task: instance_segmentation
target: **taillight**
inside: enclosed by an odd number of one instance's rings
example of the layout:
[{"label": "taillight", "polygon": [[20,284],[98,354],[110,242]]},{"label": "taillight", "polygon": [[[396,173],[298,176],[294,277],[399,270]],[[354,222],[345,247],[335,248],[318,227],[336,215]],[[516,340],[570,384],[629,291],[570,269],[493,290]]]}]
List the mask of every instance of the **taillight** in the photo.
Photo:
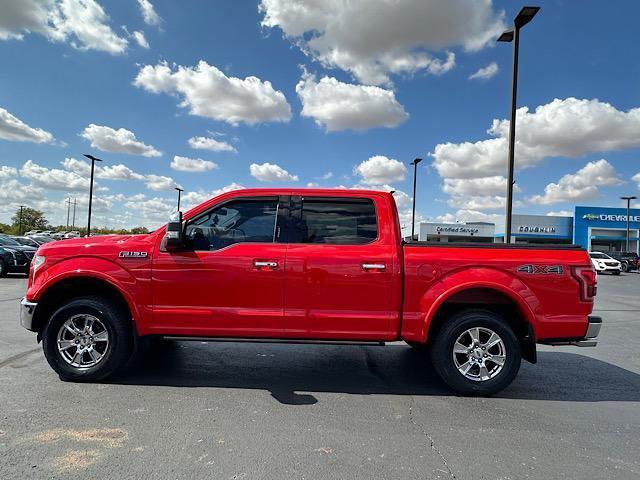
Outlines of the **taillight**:
[{"label": "taillight", "polygon": [[593,266],[584,266],[580,267],[572,267],[572,275],[577,279],[580,286],[580,295],[582,301],[592,302],[596,294],[597,288],[597,277]]}]

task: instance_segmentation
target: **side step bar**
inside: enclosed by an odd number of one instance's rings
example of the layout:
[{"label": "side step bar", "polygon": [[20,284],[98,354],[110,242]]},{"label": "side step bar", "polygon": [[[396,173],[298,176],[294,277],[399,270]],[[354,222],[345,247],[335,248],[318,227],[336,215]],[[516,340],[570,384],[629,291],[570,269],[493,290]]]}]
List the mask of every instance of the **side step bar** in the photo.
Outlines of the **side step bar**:
[{"label": "side step bar", "polygon": [[384,346],[386,342],[376,341],[364,341],[318,340],[296,339],[261,338],[231,337],[207,337],[185,336],[160,336],[167,340],[207,342],[260,343],[291,344],[307,344],[330,345],[372,346]]}]

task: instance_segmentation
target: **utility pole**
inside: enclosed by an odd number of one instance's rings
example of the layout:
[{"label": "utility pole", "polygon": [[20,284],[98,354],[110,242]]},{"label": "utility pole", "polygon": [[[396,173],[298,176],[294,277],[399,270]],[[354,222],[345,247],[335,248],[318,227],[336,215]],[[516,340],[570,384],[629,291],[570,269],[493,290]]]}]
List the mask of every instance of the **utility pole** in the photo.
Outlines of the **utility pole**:
[{"label": "utility pole", "polygon": [[512,213],[514,178],[514,159],[517,95],[518,71],[519,45],[520,29],[530,22],[540,9],[540,7],[536,7],[524,6],[514,20],[514,26],[508,30],[504,31],[498,39],[499,42],[513,42],[512,88],[511,91],[511,113],[509,133],[508,152],[508,171],[507,188],[506,211],[505,234],[505,242],[510,244],[511,240]]},{"label": "utility pole", "polygon": [[69,228],[69,221],[70,213],[71,199],[70,197],[66,199],[65,202],[67,205],[67,212],[66,229],[68,232]]},{"label": "utility pole", "polygon": [[89,197],[88,212],[87,232],[85,236],[90,237],[91,225],[92,198],[93,192],[93,184],[95,164],[96,161],[102,161],[102,160],[93,156],[89,154],[84,154],[84,156],[90,159],[92,163],[91,164],[90,187]]},{"label": "utility pole", "polygon": [[19,217],[19,226],[18,235],[21,236],[22,234],[22,224],[23,214],[23,210],[25,207],[24,205],[20,205],[19,208],[20,208]]},{"label": "utility pole", "polygon": [[76,208],[77,200],[78,199],[74,198],[73,207],[72,227],[72,230],[75,230],[75,226]]},{"label": "utility pole", "polygon": [[411,163],[414,167],[413,190],[413,197],[412,214],[411,237],[411,241],[414,241],[415,233],[415,221],[416,199],[416,195],[417,173],[417,165],[423,160],[420,158],[416,158]]},{"label": "utility pole", "polygon": [[626,252],[629,252],[630,244],[630,201],[638,198],[635,196],[624,196],[619,198],[623,199],[621,200],[626,200],[627,204],[626,211]]}]

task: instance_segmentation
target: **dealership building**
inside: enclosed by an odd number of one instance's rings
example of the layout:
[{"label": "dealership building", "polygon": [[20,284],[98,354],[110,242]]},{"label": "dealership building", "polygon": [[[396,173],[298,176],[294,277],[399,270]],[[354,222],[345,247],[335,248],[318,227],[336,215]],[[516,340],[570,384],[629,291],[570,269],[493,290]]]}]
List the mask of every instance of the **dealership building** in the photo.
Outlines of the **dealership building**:
[{"label": "dealership building", "polygon": [[[588,207],[583,206],[575,206],[573,242],[591,251],[626,251],[626,244],[627,212],[626,208]],[[630,209],[629,220],[629,251],[639,253],[638,240],[640,228],[640,209]]]},{"label": "dealership building", "polygon": [[[596,207],[576,206],[573,217],[567,216],[529,215],[514,214],[512,218],[511,243],[540,245],[549,244],[577,244],[590,251],[626,251],[626,208]],[[494,224],[485,222],[461,223],[443,223],[421,222],[419,228],[419,240],[433,242],[503,242],[505,237],[504,218]],[[640,253],[639,249],[640,225],[640,209],[631,209],[629,217],[629,251]]]}]

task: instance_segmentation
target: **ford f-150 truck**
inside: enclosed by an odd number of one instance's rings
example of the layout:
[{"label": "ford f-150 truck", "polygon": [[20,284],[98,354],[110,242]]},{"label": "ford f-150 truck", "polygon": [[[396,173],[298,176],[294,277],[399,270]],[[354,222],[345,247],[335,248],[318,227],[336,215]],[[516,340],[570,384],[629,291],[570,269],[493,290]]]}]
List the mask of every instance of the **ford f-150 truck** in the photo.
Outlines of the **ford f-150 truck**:
[{"label": "ford f-150 truck", "polygon": [[225,193],[173,218],[166,226],[148,235],[108,236],[63,240],[41,246],[32,262],[26,295],[21,304],[22,326],[39,334],[47,361],[63,380],[98,381],[126,365],[134,349],[152,339],[353,343],[382,343],[402,340],[430,357],[435,371],[454,390],[462,394],[491,395],[511,384],[523,359],[536,363],[536,343],[562,345],[595,346],[602,319],[591,315],[596,288],[596,276],[587,252],[575,246],[524,246],[518,245],[403,242],[393,194],[378,191],[330,189],[245,189]]}]

